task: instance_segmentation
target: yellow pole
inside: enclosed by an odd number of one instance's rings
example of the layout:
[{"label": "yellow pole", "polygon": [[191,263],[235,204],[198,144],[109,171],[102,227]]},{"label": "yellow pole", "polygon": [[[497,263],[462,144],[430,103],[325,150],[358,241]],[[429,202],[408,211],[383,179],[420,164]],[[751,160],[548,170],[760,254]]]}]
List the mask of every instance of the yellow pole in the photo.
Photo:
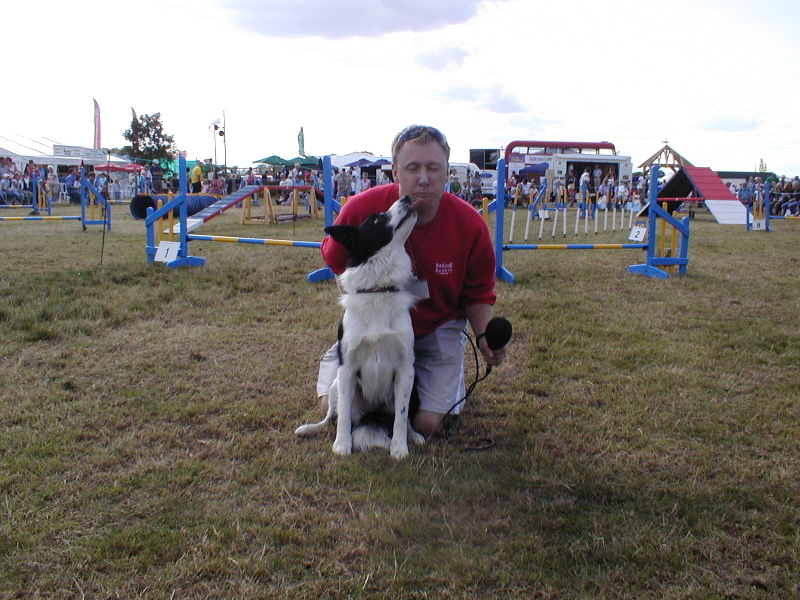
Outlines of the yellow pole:
[{"label": "yellow pole", "polygon": [[239,224],[242,225],[251,223],[251,216],[252,200],[250,195],[243,200],[242,205],[242,209],[240,215]]},{"label": "yellow pole", "polygon": [[[678,231],[675,227],[671,227],[671,250],[670,255],[674,258],[677,254],[676,250],[678,242]],[[669,274],[675,274],[675,267],[678,265],[669,265]],[[672,216],[677,219],[679,218],[676,210]]]},{"label": "yellow pole", "polygon": [[[155,234],[156,241],[156,245],[159,245],[163,238],[163,217],[161,217],[154,225],[156,229],[156,236]],[[160,209],[163,205],[163,201],[159,199],[157,202],[156,210]]]},{"label": "yellow pole", "polygon": [[[174,241],[174,211],[169,211],[168,216],[168,224],[169,230],[168,237],[169,241]],[[172,196],[172,192],[168,192],[168,203],[172,201],[173,197]],[[163,222],[162,227],[163,229]]]},{"label": "yellow pole", "polygon": [[317,205],[315,188],[312,185],[310,189],[309,199],[311,210],[311,214],[312,218],[318,218],[318,209]]},{"label": "yellow pole", "polygon": [[[666,223],[664,219],[660,219],[659,223],[658,234],[659,239],[657,244],[658,250],[658,257],[665,257],[665,229]],[[665,210],[667,210],[667,204],[663,202],[662,207]]]}]

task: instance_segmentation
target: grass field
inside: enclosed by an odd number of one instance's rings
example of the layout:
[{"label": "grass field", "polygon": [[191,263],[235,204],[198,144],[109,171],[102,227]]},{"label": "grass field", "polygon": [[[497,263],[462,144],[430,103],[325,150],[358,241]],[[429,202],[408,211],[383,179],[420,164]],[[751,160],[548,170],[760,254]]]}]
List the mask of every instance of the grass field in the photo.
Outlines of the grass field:
[{"label": "grass field", "polygon": [[[321,265],[318,250],[194,242],[191,252],[209,260],[203,268],[171,270],[145,262],[143,225],[115,205],[113,232],[82,231],[76,222],[0,223],[0,598],[438,598],[647,599],[800,598],[800,225],[774,221],[772,233],[746,233],[741,226],[719,226],[703,210],[693,222],[688,275],[659,281],[627,274],[627,266],[644,260],[640,251],[522,251],[506,253],[506,265],[519,278],[516,285],[500,284],[496,313],[511,319],[516,329],[507,361],[477,387],[452,438],[433,440],[399,463],[381,452],[341,457],[331,454],[333,435],[300,441],[294,427],[316,417],[315,382],[318,359],[333,340],[340,315],[334,283],[308,284],[304,276]],[[321,222],[240,227],[233,211],[205,225],[199,233],[319,241]],[[487,451],[472,450],[487,437],[496,443]]]}]

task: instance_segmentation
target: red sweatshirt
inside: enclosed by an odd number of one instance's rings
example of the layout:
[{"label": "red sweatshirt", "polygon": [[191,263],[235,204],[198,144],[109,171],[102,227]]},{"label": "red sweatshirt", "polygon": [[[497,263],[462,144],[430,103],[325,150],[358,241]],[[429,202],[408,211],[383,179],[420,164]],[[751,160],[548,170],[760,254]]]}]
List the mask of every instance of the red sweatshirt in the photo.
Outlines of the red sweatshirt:
[{"label": "red sweatshirt", "polygon": [[[496,298],[494,290],[495,260],[494,249],[487,225],[481,216],[471,205],[454,195],[445,192],[436,216],[429,224],[415,226],[405,245],[418,279],[427,281],[430,297],[418,303],[411,314],[415,335],[420,336],[430,333],[447,321],[466,317],[464,308],[476,303],[495,304]],[[358,226],[371,214],[386,211],[399,197],[399,184],[392,184],[375,187],[351,198],[342,209],[336,223]],[[349,265],[349,256],[342,246],[328,236],[323,241],[321,251],[326,264],[338,275]]]}]

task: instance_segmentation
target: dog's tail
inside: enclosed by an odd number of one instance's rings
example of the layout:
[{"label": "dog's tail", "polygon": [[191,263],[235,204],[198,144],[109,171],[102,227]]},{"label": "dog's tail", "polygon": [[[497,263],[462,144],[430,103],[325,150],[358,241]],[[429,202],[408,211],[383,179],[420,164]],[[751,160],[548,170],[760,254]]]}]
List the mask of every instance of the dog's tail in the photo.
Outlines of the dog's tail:
[{"label": "dog's tail", "polygon": [[386,428],[380,424],[370,422],[357,426],[352,433],[353,446],[354,450],[365,451],[375,448],[390,449],[391,440]]},{"label": "dog's tail", "polygon": [[301,437],[310,437],[315,435],[326,427],[331,420],[331,416],[329,413],[320,423],[306,424],[299,427],[295,430],[295,434]]}]

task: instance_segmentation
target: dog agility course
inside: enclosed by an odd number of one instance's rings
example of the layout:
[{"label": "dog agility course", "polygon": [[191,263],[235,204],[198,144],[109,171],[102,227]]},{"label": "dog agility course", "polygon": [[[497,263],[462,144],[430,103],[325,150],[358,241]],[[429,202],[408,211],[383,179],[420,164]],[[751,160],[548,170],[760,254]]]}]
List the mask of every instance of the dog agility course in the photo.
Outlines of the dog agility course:
[{"label": "dog agility course", "polygon": [[[569,599],[713,598],[794,599],[800,571],[796,532],[800,517],[800,415],[797,401],[798,329],[796,313],[800,244],[795,221],[772,220],[772,233],[747,235],[740,226],[722,227],[703,209],[691,223],[690,268],[685,276],[657,279],[630,275],[627,266],[644,261],[645,250],[503,251],[504,267],[516,276],[516,285],[498,282],[498,312],[515,322],[515,339],[506,362],[476,389],[453,436],[431,440],[399,464],[379,452],[340,461],[327,443],[305,444],[292,433],[299,423],[319,419],[315,390],[318,358],[333,342],[341,315],[334,283],[307,283],[305,274],[322,264],[317,250],[190,241],[187,249],[208,259],[204,269],[171,269],[146,262],[144,225],[115,206],[114,233],[103,266],[96,265],[99,236],[82,234],[77,225],[0,223],[4,263],[0,283],[2,494],[0,594],[23,597],[332,598]],[[229,211],[194,232],[280,239],[283,224],[256,234]],[[298,223],[294,240],[320,240],[323,219]],[[575,236],[571,212],[566,243],[605,242],[603,235]],[[470,447],[484,436],[497,441],[493,449],[476,454]],[[521,218],[513,241],[523,243]],[[505,245],[512,211],[506,210]],[[333,443],[333,430],[319,434]]]},{"label": "dog agility course", "polygon": [[[190,195],[186,192],[187,184],[184,175],[180,181],[180,193],[173,198],[166,196],[162,198],[142,197],[131,203],[131,212],[135,218],[144,218],[147,235],[146,254],[149,262],[162,262],[171,268],[183,266],[203,266],[206,259],[190,255],[189,242],[218,242],[313,248],[320,248],[321,242],[245,237],[203,235],[189,233],[195,228],[232,207],[256,195],[260,190],[259,186],[249,186],[223,198]],[[484,208],[484,218],[495,212],[495,251],[497,259],[497,277],[512,284],[515,280],[514,275],[504,266],[503,252],[519,250],[634,250],[645,251],[644,263],[629,266],[628,272],[659,278],[667,278],[672,273],[685,274],[688,265],[689,217],[680,219],[668,213],[666,207],[658,206],[656,196],[657,186],[651,184],[651,197],[646,209],[646,221],[638,222],[634,234],[638,241],[631,243],[553,244],[524,244],[504,243],[505,211],[498,208],[505,206],[505,191],[499,188],[497,198]],[[337,201],[325,201],[325,226],[334,223],[334,213],[341,209]],[[330,156],[323,158],[323,175],[327,189],[333,188]],[[308,275],[309,281],[322,281],[334,277],[330,269],[322,268]],[[584,233],[588,233],[589,218],[593,219],[596,233],[600,214],[595,211],[591,217],[588,208],[583,207]],[[526,236],[539,204],[534,202],[528,212],[531,216],[526,227]],[[498,177],[505,177],[505,160],[498,161]],[[579,233],[580,207],[576,213],[575,234]],[[625,212],[620,211],[619,229],[623,232]],[[616,210],[612,214],[612,232],[617,228]],[[633,212],[628,211],[628,227],[632,232]],[[562,220],[566,236],[567,213],[564,207]],[[511,236],[514,228],[515,211],[512,215]],[[185,173],[185,161],[180,168],[180,173]],[[554,216],[553,227],[554,236],[557,222]],[[607,210],[604,228],[609,224]],[[545,222],[541,218],[540,235]]]}]

